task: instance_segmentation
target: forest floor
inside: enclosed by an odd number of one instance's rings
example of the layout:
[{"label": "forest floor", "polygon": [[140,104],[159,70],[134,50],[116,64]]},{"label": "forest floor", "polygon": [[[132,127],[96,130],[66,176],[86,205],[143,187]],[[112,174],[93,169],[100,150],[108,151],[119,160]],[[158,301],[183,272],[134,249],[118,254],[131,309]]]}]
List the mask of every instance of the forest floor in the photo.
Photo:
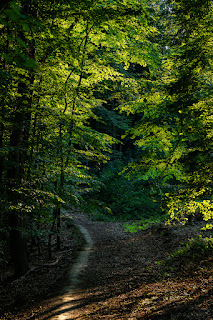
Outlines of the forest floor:
[{"label": "forest floor", "polygon": [[[72,240],[73,227],[64,229],[63,237],[67,242],[61,253],[56,253],[58,263],[47,266],[35,266],[39,263],[34,260],[30,264],[33,271],[16,281],[9,281],[4,277],[0,295],[0,306],[2,313],[1,320],[12,320],[36,319],[41,320],[54,319],[76,319],[81,320],[96,319],[163,320],[202,320],[213,320],[213,257],[211,252],[200,254],[193,250],[188,254],[171,258],[171,252],[182,246],[185,241],[195,235],[200,229],[201,223],[197,222],[184,227],[180,226],[175,227],[159,225],[148,228],[135,234],[131,234],[124,231],[124,223],[112,222],[95,222],[90,220],[83,213],[76,213],[74,219],[75,223],[82,225],[89,233],[93,241],[93,246],[89,254],[89,261],[79,276],[80,283],[65,296],[59,294],[59,287],[65,286],[68,279],[65,275],[68,271],[68,266],[72,261],[75,248],[84,245],[80,235],[75,236],[76,241]],[[41,261],[40,265],[49,264],[50,262]],[[8,270],[3,273],[10,274]]]}]

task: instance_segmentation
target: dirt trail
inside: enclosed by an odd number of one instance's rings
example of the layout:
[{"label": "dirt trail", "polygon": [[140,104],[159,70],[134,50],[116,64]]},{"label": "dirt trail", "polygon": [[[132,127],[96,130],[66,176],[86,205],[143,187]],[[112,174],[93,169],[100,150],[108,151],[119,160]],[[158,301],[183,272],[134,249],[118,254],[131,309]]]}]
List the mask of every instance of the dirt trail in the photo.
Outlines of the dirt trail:
[{"label": "dirt trail", "polygon": [[177,264],[178,270],[166,270],[164,266],[155,262],[166,258],[169,252],[178,247],[181,242],[195,232],[192,227],[181,229],[151,228],[147,230],[133,235],[125,232],[123,223],[105,222],[94,222],[88,219],[86,215],[80,213],[73,216],[74,223],[79,226],[85,236],[87,243],[70,271],[66,284],[61,292],[56,294],[54,298],[45,300],[30,311],[14,319],[43,320],[63,320],[74,319],[79,320],[94,319],[106,319],[119,320],[123,319],[136,320],[187,320],[213,320],[213,292],[212,288],[213,280],[212,273],[213,259],[209,257],[205,258],[196,265],[196,269]]},{"label": "dirt trail", "polygon": [[44,309],[40,315],[32,316],[29,319],[34,319],[45,320],[50,319],[54,320],[77,319],[86,319],[87,306],[92,296],[92,300],[100,295],[100,289],[104,288],[108,285],[112,285],[110,279],[114,274],[116,268],[120,267],[119,252],[123,242],[128,239],[132,239],[132,236],[124,231],[124,227],[121,223],[107,222],[94,222],[88,219],[85,214],[80,213],[72,216],[75,225],[77,225],[84,236],[86,241],[86,245],[79,254],[74,265],[70,269],[69,275],[66,286],[62,288],[62,292],[60,293],[53,299],[46,301],[46,306],[49,307]]}]

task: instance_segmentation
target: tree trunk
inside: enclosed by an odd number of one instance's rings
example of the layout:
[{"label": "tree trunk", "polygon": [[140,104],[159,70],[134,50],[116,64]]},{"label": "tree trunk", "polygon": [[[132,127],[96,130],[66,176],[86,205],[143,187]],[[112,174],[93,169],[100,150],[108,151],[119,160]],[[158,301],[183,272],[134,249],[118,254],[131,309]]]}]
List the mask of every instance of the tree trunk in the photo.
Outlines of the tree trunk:
[{"label": "tree trunk", "polygon": [[10,234],[10,238],[9,242],[10,248],[10,252],[14,265],[14,277],[18,278],[24,274],[29,270],[29,266],[27,257],[27,253],[26,242],[23,237],[21,231],[22,227],[22,223],[20,218],[16,212],[12,213],[11,212],[9,216]]},{"label": "tree trunk", "polygon": [[51,260],[52,258],[52,237],[55,225],[56,219],[56,212],[54,208],[53,217],[54,215],[54,220],[53,220],[50,232],[48,239],[48,259]]},{"label": "tree trunk", "polygon": [[61,246],[61,239],[60,235],[61,221],[61,210],[59,206],[57,209],[57,250],[60,250]]},{"label": "tree trunk", "polygon": [[19,81],[18,86],[19,99],[17,99],[17,107],[11,118],[12,128],[10,138],[10,150],[8,156],[7,185],[7,196],[11,209],[9,209],[9,220],[8,218],[10,234],[9,243],[10,252],[14,265],[14,275],[18,277],[24,274],[29,269],[29,265],[27,259],[27,253],[25,241],[23,238],[24,220],[23,210],[13,208],[19,207],[23,202],[22,196],[19,194],[19,190],[23,183],[26,177],[25,173],[26,163],[28,159],[28,142],[29,136],[31,115],[28,109],[31,109],[32,97],[29,93],[27,83],[28,81],[33,82],[32,77],[29,79],[26,74],[26,77]]},{"label": "tree trunk", "polygon": [[[4,164],[4,158],[1,154],[0,157],[0,191],[1,195],[3,191],[2,184],[3,180]],[[3,146],[3,139],[4,125],[2,122],[0,125],[0,148],[4,147]]]},{"label": "tree trunk", "polygon": [[[32,86],[34,82],[34,74],[33,70],[29,71],[23,69],[23,72],[19,76],[18,83],[17,96],[15,102],[15,106],[11,115],[10,151],[8,155],[7,178],[7,197],[10,204],[8,211],[9,215],[8,218],[10,234],[9,235],[9,244],[10,252],[14,265],[14,275],[17,277],[21,276],[28,271],[29,267],[27,256],[26,240],[24,239],[23,232],[25,227],[25,213],[21,208],[25,206],[26,201],[20,193],[19,191],[22,186],[26,184],[27,180],[26,172],[26,168],[30,166],[29,152],[29,141],[31,121],[32,103],[33,95]],[[35,45],[34,41],[28,41],[23,30],[19,30],[18,35],[26,44],[26,49],[23,49],[23,54],[28,57],[35,59]],[[22,4],[23,13],[27,14],[31,14],[31,0],[27,4],[24,0]],[[27,178],[30,182],[30,177]]]}]

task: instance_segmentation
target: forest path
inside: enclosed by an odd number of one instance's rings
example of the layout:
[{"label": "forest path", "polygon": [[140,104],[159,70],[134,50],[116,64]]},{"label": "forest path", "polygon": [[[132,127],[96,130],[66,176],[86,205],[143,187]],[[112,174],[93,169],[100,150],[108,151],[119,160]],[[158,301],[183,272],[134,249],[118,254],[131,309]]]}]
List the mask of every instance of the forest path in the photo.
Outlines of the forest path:
[{"label": "forest path", "polygon": [[[117,222],[96,222],[92,221],[83,213],[73,214],[72,217],[74,224],[78,227],[85,238],[86,244],[79,254],[75,262],[70,269],[67,284],[62,290],[60,294],[53,299],[47,301],[48,308],[35,318],[33,319],[45,320],[49,319],[54,320],[77,319],[86,319],[87,309],[88,304],[95,299],[97,302],[102,300],[100,293],[103,289],[103,294],[109,285],[114,285],[114,278],[116,273],[123,273],[122,260],[119,256],[120,250],[122,250],[122,244],[128,239],[132,239],[132,235],[124,231],[124,224]],[[123,263],[127,266],[126,262]]]},{"label": "forest path", "polygon": [[58,294],[54,298],[43,301],[40,305],[40,312],[38,308],[30,317],[24,318],[30,320],[67,320],[106,319],[119,320],[123,319],[134,320],[187,320],[213,320],[212,261],[211,257],[194,266],[194,271],[189,265],[189,270],[183,268],[182,264],[177,264],[178,269],[176,274],[155,261],[161,261],[167,257],[169,252],[177,248],[182,241],[190,236],[195,230],[191,227],[183,229],[167,228],[160,226],[151,228],[133,235],[124,231],[124,224],[116,222],[96,222],[89,220],[86,215],[79,213],[73,217],[74,223],[80,227],[87,239],[87,243],[77,259],[76,264],[72,266],[67,284],[62,293]]}]

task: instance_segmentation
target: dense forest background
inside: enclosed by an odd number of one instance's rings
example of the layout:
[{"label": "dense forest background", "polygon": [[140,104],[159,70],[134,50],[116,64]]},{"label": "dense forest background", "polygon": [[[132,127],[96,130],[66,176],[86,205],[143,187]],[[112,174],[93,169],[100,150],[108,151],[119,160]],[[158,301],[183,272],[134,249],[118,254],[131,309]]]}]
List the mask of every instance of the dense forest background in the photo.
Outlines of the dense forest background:
[{"label": "dense forest background", "polygon": [[23,274],[29,269],[26,245],[31,242],[39,243],[46,240],[51,258],[51,241],[53,233],[57,235],[57,245],[60,249],[61,207],[71,206],[84,208],[94,219],[136,220],[145,222],[164,220],[174,222],[189,223],[195,215],[206,221],[206,229],[212,229],[213,210],[212,196],[213,178],[213,159],[212,142],[213,132],[212,17],[212,1],[206,0],[152,0],[86,0],[40,1],[30,0],[3,1],[0,10],[1,50],[0,91],[0,179],[1,209],[0,228],[0,263],[13,262],[16,277]]}]

